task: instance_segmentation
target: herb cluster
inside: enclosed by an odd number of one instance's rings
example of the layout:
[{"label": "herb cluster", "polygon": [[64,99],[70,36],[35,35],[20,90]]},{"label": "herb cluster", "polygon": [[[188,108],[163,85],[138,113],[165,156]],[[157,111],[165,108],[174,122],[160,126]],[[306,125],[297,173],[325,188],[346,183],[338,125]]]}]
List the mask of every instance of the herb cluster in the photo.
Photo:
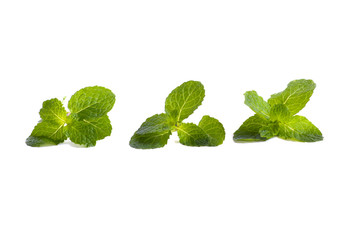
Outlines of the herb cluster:
[{"label": "herb cluster", "polygon": [[245,93],[245,104],[251,108],[256,114],[246,120],[234,134],[233,138],[235,142],[242,142],[265,141],[276,136],[283,139],[305,142],[313,142],[323,140],[322,132],[306,118],[302,116],[296,115],[300,110],[304,108],[312,95],[316,85],[312,80],[301,79],[290,82],[284,91],[274,94],[266,101],[254,91],[249,91]]},{"label": "herb cluster", "polygon": [[186,123],[182,122],[187,118],[201,105],[205,95],[205,90],[203,85],[197,81],[188,81],[179,86],[172,91],[166,99],[165,104],[165,113],[157,114],[147,119],[134,134],[130,141],[130,146],[134,148],[147,149],[159,148],[165,146],[172,132],[177,131],[180,143],[187,146],[217,146],[223,143],[225,136],[225,131],[223,125],[216,119],[206,115],[201,120],[198,125],[191,123]]},{"label": "herb cluster", "polygon": [[73,142],[88,147],[96,145],[96,141],[103,139],[111,134],[112,128],[109,117],[106,115],[112,108],[115,102],[115,96],[110,90],[103,87],[96,86],[92,87],[86,87],[76,92],[70,99],[68,103],[68,108],[70,112],[67,112],[61,101],[55,98],[45,101],[40,111],[41,121],[36,125],[31,134],[26,140],[26,144],[33,147],[36,147],[48,145],[56,145],[63,142],[68,138]]}]

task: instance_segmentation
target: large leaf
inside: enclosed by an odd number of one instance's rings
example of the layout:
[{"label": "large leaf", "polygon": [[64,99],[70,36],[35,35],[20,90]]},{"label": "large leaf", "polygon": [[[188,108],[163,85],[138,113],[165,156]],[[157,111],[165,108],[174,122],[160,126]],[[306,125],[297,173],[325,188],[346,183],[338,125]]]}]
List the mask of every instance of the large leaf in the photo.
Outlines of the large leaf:
[{"label": "large leaf", "polygon": [[69,100],[68,107],[70,111],[73,116],[80,120],[85,119],[91,119],[101,117],[107,113],[111,110],[115,102],[115,95],[108,89],[103,87],[97,86],[92,87],[88,87],[81,89],[74,94]]},{"label": "large leaf", "polygon": [[97,140],[103,139],[111,134],[112,128],[110,121],[107,115],[97,118],[86,120],[88,119],[79,120],[75,120],[71,122],[67,125],[65,130],[66,134],[70,139],[73,142],[77,144],[83,145],[87,147],[95,146]]},{"label": "large leaf", "polygon": [[276,104],[284,104],[289,110],[291,115],[298,113],[302,109],[303,109],[311,97],[316,86],[316,84],[311,80],[299,79],[301,80],[295,80],[290,82],[285,90],[279,93],[271,95],[271,98],[268,99],[268,103],[272,106]]},{"label": "large leaf", "polygon": [[170,93],[165,102],[165,112],[176,122],[181,122],[193,113],[201,104],[204,98],[205,94],[204,86],[200,82],[196,81],[189,81],[182,84],[176,88]]}]

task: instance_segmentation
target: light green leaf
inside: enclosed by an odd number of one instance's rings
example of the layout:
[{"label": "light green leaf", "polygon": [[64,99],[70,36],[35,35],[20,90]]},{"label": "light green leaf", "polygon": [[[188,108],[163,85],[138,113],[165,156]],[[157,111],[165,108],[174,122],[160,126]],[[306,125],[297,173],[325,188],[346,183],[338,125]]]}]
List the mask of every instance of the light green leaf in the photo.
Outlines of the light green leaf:
[{"label": "light green leaf", "polygon": [[182,123],[177,129],[178,134],[180,143],[187,146],[209,146],[210,140],[207,134],[198,126],[192,123]]},{"label": "light green leaf", "polygon": [[80,120],[85,119],[91,119],[101,117],[111,110],[115,102],[115,95],[108,89],[103,87],[97,86],[92,87],[88,87],[81,89],[74,94],[69,100],[68,107],[72,115],[73,116]]},{"label": "light green leaf", "polygon": [[272,106],[270,112],[270,119],[273,121],[287,122],[290,118],[291,117],[290,112],[287,107],[283,104],[276,104]]},{"label": "light green leaf", "polygon": [[222,144],[225,138],[225,130],[222,124],[216,119],[206,115],[200,121],[198,126],[207,134],[209,138],[209,142],[208,146],[217,146]]},{"label": "light green leaf", "polygon": [[64,133],[64,127],[65,123],[61,124],[56,122],[50,121],[40,121],[34,128],[30,136],[47,138],[53,141],[58,144],[62,142],[67,139],[67,138]]},{"label": "light green leaf", "polygon": [[171,134],[172,126],[169,122],[169,117],[165,113],[161,114],[157,114],[147,119],[146,120],[135,133],[132,137],[129,143],[131,147],[141,149],[148,149],[159,148],[165,146]]},{"label": "light green leaf", "polygon": [[279,130],[278,137],[288,140],[292,140],[304,142],[312,142],[324,140],[322,134],[319,129],[315,126],[307,119],[305,117],[296,115],[296,116],[291,117],[291,118],[288,122],[279,124]]},{"label": "light green leaf", "polygon": [[74,143],[83,145],[87,147],[95,146],[97,140],[103,139],[111,134],[112,128],[110,121],[107,115],[103,115],[103,116],[99,118],[89,119],[78,120],[74,120],[67,125],[65,130],[66,134],[70,139]]},{"label": "light green leaf", "polygon": [[262,137],[260,134],[260,129],[263,127],[268,125],[269,121],[265,119],[257,114],[255,114],[255,115],[247,119],[234,134],[233,139],[236,142],[248,142],[261,141],[265,141],[269,138]]},{"label": "light green leaf", "polygon": [[40,111],[40,115],[42,119],[34,128],[30,136],[26,141],[26,144],[30,146],[40,146],[52,144],[58,144],[66,140],[66,137],[64,133],[64,126],[66,122],[66,111],[62,104],[60,100],[55,98],[43,102],[43,106]]},{"label": "light green leaf", "polygon": [[254,112],[263,117],[266,119],[269,119],[270,117],[270,105],[265,101],[264,101],[262,97],[258,95],[256,91],[248,91],[244,94],[245,96],[245,104],[251,108]]},{"label": "light green leaf", "polygon": [[182,84],[173,90],[169,95],[166,100],[165,105],[165,112],[176,122],[181,122],[194,112],[201,104],[204,98],[205,94],[204,86],[200,82],[196,81],[189,81]]},{"label": "light green leaf", "polygon": [[61,101],[56,98],[52,98],[54,99],[47,100],[43,102],[43,105],[40,111],[40,116],[43,121],[50,121],[62,124],[66,122],[67,113]]},{"label": "light green leaf", "polygon": [[295,80],[290,82],[285,90],[279,93],[271,95],[271,98],[267,102],[272,106],[276,104],[283,104],[287,106],[289,110],[291,115],[298,113],[302,109],[303,109],[311,97],[316,86],[316,84],[311,80],[299,79],[301,80]]}]

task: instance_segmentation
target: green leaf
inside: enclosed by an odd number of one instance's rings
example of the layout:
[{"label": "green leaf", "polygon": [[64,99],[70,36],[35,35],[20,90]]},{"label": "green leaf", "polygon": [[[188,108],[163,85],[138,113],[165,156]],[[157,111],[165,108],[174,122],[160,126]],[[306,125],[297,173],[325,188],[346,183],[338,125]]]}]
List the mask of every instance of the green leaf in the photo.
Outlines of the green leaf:
[{"label": "green leaf", "polygon": [[289,110],[291,115],[298,113],[302,109],[303,109],[311,97],[316,86],[316,84],[311,80],[299,79],[301,80],[295,80],[290,82],[285,90],[279,93],[271,95],[271,98],[267,101],[272,107],[276,104],[282,104],[286,105]]},{"label": "green leaf", "polygon": [[263,137],[260,134],[260,129],[263,127],[268,125],[269,121],[257,114],[255,114],[255,115],[247,119],[234,134],[233,139],[236,142],[248,142],[261,141],[265,141],[269,138]]},{"label": "green leaf", "polygon": [[110,121],[107,115],[103,115],[103,116],[99,118],[78,120],[74,120],[69,123],[66,127],[65,131],[67,136],[69,137],[71,141],[77,144],[83,145],[87,147],[95,146],[97,140],[103,139],[111,134],[112,128]]},{"label": "green leaf", "polygon": [[269,139],[273,137],[277,136],[277,135],[279,131],[279,123],[277,122],[270,122],[265,126],[261,127],[259,131],[261,137]]},{"label": "green leaf", "polygon": [[148,149],[159,148],[165,146],[171,134],[172,126],[169,122],[169,117],[165,113],[161,114],[157,114],[147,119],[146,120],[135,133],[132,137],[129,143],[131,147],[141,149]]},{"label": "green leaf", "polygon": [[66,121],[66,111],[62,104],[60,100],[55,98],[43,102],[43,105],[40,111],[40,115],[42,119],[34,128],[30,136],[26,141],[26,144],[30,146],[38,146],[49,145],[49,143],[58,144],[66,140],[66,137],[64,133],[64,128]]},{"label": "green leaf", "polygon": [[291,116],[290,112],[287,107],[283,104],[276,104],[272,106],[270,110],[270,119],[273,121],[287,122],[290,118]]},{"label": "green leaf", "polygon": [[80,120],[85,119],[91,119],[101,117],[107,113],[111,110],[115,102],[115,95],[108,89],[103,87],[97,86],[92,87],[87,87],[80,90],[75,93],[69,100],[68,107],[72,115]]},{"label": "green leaf", "polygon": [[43,105],[40,111],[40,116],[43,121],[50,121],[62,124],[66,122],[67,113],[61,101],[56,98],[54,98],[43,102]]},{"label": "green leaf", "polygon": [[279,124],[279,131],[278,136],[281,138],[288,140],[292,140],[304,142],[312,142],[324,140],[322,134],[319,129],[315,126],[307,119],[305,117],[296,115],[296,116],[291,117],[291,118],[288,122]]},{"label": "green leaf", "polygon": [[35,147],[39,147],[46,146],[57,145],[57,143],[52,140],[45,137],[42,137],[30,136],[26,139],[26,143],[28,146]]},{"label": "green leaf", "polygon": [[198,126],[192,123],[182,123],[177,129],[178,134],[180,143],[187,146],[209,146],[210,140],[207,134]]},{"label": "green leaf", "polygon": [[265,101],[264,101],[262,97],[258,95],[256,91],[248,91],[244,94],[245,96],[245,104],[248,106],[256,113],[260,116],[264,117],[265,119],[269,119],[270,117],[270,105]]},{"label": "green leaf", "polygon": [[176,122],[181,122],[193,113],[201,104],[204,98],[205,94],[204,86],[200,82],[196,81],[189,81],[182,84],[176,88],[170,93],[165,102],[165,112]]},{"label": "green leaf", "polygon": [[198,126],[207,134],[209,138],[209,142],[208,146],[217,146],[222,144],[225,138],[225,130],[222,124],[216,119],[206,115],[200,121]]}]

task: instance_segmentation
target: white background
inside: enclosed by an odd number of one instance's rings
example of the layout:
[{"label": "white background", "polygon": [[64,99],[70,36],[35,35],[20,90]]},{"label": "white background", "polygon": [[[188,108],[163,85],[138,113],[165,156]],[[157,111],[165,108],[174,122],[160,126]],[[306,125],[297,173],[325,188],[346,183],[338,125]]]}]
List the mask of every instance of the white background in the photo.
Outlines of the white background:
[{"label": "white background", "polygon": [[[5,0],[0,3],[1,156],[0,165],[0,240],[23,239],[77,239],[157,239],[195,239],[250,239],[302,239],[360,239],[360,224],[359,101],[358,90],[360,58],[359,11],[358,1],[209,1],[27,1]],[[32,148],[25,145],[25,140],[37,123],[42,102],[53,97],[69,99],[73,93],[81,88],[95,85],[109,87],[116,95],[116,104],[109,114],[113,128],[112,136],[100,141],[95,148],[80,148],[68,142],[54,147]],[[300,114],[305,116],[322,130],[324,141],[315,143],[300,143],[274,139],[264,143],[238,144],[232,141],[233,132],[253,113],[244,103],[244,91],[255,90],[266,99],[272,94],[283,90],[289,81],[302,78],[313,79],[317,85],[311,100]],[[212,148],[185,147],[178,143],[176,133],[164,148],[153,150],[135,150],[128,145],[131,136],[146,118],[164,111],[164,101],[171,90],[187,80],[199,80],[205,85],[206,95],[202,105],[187,121],[196,123],[206,114],[218,118],[225,127],[227,135],[223,145]]]}]

